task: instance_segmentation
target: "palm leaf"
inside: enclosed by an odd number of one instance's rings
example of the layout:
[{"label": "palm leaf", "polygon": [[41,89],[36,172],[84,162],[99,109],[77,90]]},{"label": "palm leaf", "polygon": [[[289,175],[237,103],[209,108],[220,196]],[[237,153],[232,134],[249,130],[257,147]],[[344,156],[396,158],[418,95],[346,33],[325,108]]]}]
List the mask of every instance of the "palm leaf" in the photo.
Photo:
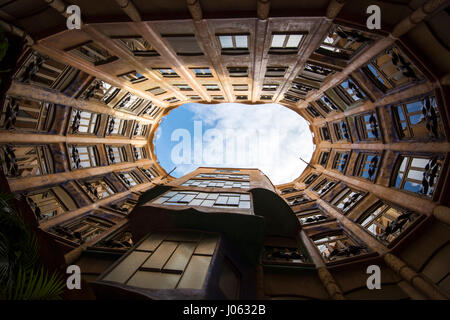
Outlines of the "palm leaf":
[{"label": "palm leaf", "polygon": [[61,295],[65,287],[65,283],[60,275],[55,272],[50,276],[48,274],[43,268],[36,270],[26,270],[20,267],[15,284],[16,285],[10,287],[6,295],[6,299],[11,300],[57,300],[61,299]]}]

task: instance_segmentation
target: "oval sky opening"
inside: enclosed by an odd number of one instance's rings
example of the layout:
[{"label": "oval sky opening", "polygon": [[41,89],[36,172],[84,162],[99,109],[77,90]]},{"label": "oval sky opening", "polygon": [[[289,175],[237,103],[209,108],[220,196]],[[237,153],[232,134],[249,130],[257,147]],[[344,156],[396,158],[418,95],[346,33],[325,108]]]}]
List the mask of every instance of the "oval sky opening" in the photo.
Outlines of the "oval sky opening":
[{"label": "oval sky opening", "polygon": [[297,113],[279,104],[250,105],[235,103],[224,103],[215,105],[192,103],[187,103],[173,110],[161,120],[154,138],[155,153],[160,165],[168,172],[176,168],[170,175],[178,178],[200,167],[247,168],[257,168],[264,172],[275,185],[291,182],[302,173],[307,166],[300,158],[308,162],[310,161],[315,148],[312,135],[307,121]]}]

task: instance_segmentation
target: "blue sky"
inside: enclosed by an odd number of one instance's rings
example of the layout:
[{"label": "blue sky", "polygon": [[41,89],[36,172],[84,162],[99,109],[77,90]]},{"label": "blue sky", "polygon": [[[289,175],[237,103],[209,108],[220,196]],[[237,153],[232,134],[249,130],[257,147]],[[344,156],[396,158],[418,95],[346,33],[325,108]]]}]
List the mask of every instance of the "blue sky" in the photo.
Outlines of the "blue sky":
[{"label": "blue sky", "polygon": [[173,110],[165,117],[161,121],[155,136],[154,142],[156,155],[162,167],[168,172],[175,168],[171,175],[178,178],[201,166],[208,167],[224,167],[257,168],[263,171],[275,185],[292,181],[302,173],[306,166],[298,157],[310,161],[314,148],[308,122],[292,110],[277,104],[253,105],[226,103],[215,105],[208,105],[189,103]]}]

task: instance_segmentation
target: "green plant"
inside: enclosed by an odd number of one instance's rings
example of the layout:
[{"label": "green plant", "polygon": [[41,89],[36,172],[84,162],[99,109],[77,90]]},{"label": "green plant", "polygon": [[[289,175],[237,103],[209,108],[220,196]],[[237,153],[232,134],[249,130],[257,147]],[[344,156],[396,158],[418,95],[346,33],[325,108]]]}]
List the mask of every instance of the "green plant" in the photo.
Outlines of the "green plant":
[{"label": "green plant", "polygon": [[20,216],[12,204],[12,195],[5,193],[0,193],[0,298],[11,300],[26,300],[59,299],[64,289],[65,283],[60,275],[56,271],[50,275],[38,262],[38,244],[35,236],[28,229]]}]

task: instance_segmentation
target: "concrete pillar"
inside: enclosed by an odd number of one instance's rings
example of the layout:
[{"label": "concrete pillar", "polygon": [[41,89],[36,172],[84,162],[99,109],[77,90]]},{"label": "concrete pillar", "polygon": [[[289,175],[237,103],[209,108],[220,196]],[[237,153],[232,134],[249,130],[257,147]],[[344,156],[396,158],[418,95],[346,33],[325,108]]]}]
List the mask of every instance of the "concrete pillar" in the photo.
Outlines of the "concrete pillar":
[{"label": "concrete pillar", "polygon": [[300,237],[308,252],[317,270],[319,278],[324,286],[329,295],[331,299],[336,300],[344,300],[345,298],[342,291],[329,271],[328,271],[322,258],[317,251],[310,239],[302,229],[300,232]]},{"label": "concrete pillar", "polygon": [[336,18],[336,17],[339,13],[346,2],[346,0],[331,0],[327,8],[326,15],[327,18],[332,20]]},{"label": "concrete pillar", "polygon": [[270,0],[258,0],[257,3],[257,13],[258,19],[262,20],[266,20],[268,18],[270,10]]},{"label": "concrete pillar", "polygon": [[394,255],[389,253],[384,256],[384,260],[389,267],[395,272],[410,283],[416,289],[423,293],[431,299],[440,300],[445,300],[450,299],[441,290],[413,270],[403,261]]},{"label": "concrete pillar", "polygon": [[187,5],[191,15],[194,21],[199,21],[203,19],[203,14],[202,9],[200,5],[199,0],[187,0]]},{"label": "concrete pillar", "polygon": [[441,222],[446,223],[444,224],[450,225],[450,208],[445,206],[436,206],[433,211],[433,214],[435,218]]},{"label": "concrete pillar", "polygon": [[141,21],[141,17],[137,9],[131,0],[116,0],[117,3],[125,13],[129,16],[132,21],[137,22]]}]

